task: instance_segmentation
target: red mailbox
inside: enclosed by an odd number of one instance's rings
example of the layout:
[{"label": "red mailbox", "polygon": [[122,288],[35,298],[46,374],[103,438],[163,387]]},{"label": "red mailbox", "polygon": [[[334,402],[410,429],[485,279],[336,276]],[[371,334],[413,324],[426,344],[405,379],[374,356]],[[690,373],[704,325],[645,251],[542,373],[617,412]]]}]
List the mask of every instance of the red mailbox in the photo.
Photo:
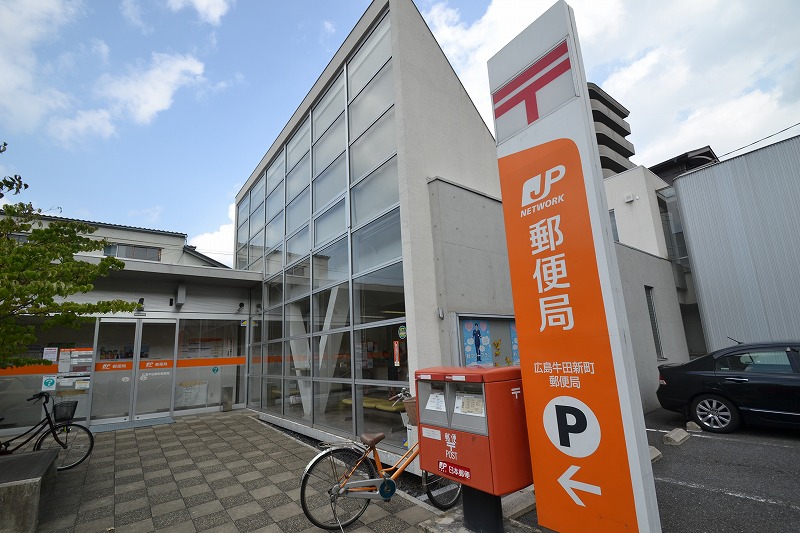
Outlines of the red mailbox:
[{"label": "red mailbox", "polygon": [[499,496],[527,487],[533,483],[520,367],[489,368],[471,367],[434,367],[416,371],[417,401],[419,417],[420,466],[424,471],[435,472],[486,493]]}]

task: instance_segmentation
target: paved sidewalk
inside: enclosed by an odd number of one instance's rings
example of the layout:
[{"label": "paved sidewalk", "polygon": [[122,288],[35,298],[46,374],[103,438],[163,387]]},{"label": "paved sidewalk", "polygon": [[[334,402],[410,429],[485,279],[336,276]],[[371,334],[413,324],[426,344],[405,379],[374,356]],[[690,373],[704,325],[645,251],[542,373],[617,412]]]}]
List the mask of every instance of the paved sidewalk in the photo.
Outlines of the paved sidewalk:
[{"label": "paved sidewalk", "polygon": [[[60,473],[52,491],[41,498],[39,532],[200,532],[287,532],[320,531],[304,517],[299,501],[300,479],[305,466],[318,450],[258,421],[249,409],[230,412],[178,417],[175,423],[95,434],[95,447],[87,463]],[[349,533],[409,533],[422,530],[419,524],[441,514],[420,501],[398,492],[389,503],[373,502],[358,522],[345,530]]]}]

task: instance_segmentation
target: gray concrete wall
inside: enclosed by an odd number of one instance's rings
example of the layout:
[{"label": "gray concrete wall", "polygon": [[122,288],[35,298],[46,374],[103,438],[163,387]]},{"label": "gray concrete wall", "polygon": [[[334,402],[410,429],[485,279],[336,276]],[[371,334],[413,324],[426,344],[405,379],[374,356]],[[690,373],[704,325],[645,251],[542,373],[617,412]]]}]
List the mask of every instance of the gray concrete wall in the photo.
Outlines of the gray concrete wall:
[{"label": "gray concrete wall", "polygon": [[[666,363],[679,363],[688,362],[689,358],[681,313],[673,278],[672,266],[669,261],[618,243],[615,247],[619,266],[626,312],[630,330],[632,349],[644,412],[648,412],[659,407],[655,392],[658,386],[658,365]],[[664,360],[658,360],[656,351],[645,293],[645,286],[654,287],[653,295]]]},{"label": "gray concrete wall", "polygon": [[[496,315],[513,315],[513,305],[502,209],[502,205],[499,200],[456,185],[439,178],[430,182],[429,189],[435,256],[436,279],[441,280],[437,285],[437,297],[446,317],[453,314]],[[446,362],[455,364],[460,344],[457,327],[453,330],[449,320],[439,320],[440,353],[450,353],[451,360]]]},{"label": "gray concrete wall", "polygon": [[[437,176],[495,198],[500,196],[495,141],[421,16],[412,2],[392,0],[390,4],[393,60],[395,75],[395,107],[398,132],[398,163],[406,309],[409,331],[409,370],[442,364],[441,348],[449,342],[436,308],[447,308],[440,297],[445,291],[443,272],[437,272],[436,264],[441,258],[434,242],[431,201],[428,180]],[[495,223],[502,225],[502,216]]]}]

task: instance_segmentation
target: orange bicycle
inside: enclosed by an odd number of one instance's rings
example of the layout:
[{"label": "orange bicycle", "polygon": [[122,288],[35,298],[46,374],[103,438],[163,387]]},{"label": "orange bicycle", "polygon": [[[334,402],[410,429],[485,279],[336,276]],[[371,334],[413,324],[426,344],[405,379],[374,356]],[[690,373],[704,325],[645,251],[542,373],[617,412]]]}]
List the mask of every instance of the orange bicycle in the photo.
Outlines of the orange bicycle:
[{"label": "orange bicycle", "polygon": [[[326,444],[329,448],[312,459],[302,475],[300,498],[302,508],[307,518],[317,527],[331,530],[344,528],[355,522],[364,512],[371,500],[389,501],[396,491],[396,479],[419,456],[419,446],[417,442],[392,466],[384,468],[376,445],[385,438],[385,433],[360,434],[360,442]],[[460,497],[462,488],[459,483],[432,473],[422,471],[422,482],[430,502],[436,507],[443,510],[453,507]],[[407,387],[401,393],[389,399],[399,401],[412,399]]]}]

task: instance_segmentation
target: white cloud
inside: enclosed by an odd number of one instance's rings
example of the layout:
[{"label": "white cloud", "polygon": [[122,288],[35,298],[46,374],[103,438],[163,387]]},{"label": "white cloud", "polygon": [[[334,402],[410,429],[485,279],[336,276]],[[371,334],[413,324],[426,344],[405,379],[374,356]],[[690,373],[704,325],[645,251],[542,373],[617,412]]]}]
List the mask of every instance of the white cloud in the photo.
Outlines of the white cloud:
[{"label": "white cloud", "polygon": [[[570,3],[574,10],[588,79],[601,86],[630,111],[631,137],[638,153],[632,159],[648,166],[692,149],[710,144],[717,154],[725,153],[796,123],[800,114],[800,53],[792,21],[800,20],[800,3],[757,3],[744,0],[697,2],[690,0],[656,3],[627,0],[575,0]],[[482,17],[467,25],[452,2],[435,2],[422,13],[490,129],[492,121],[486,65],[489,58],[553,4],[550,0],[493,0]],[[798,134],[797,127],[769,142]]]},{"label": "white cloud", "polygon": [[201,20],[215,26],[219,26],[222,18],[227,12],[233,3],[233,0],[168,0],[168,4],[169,8],[176,12],[188,7],[194,8]]},{"label": "white cloud", "polygon": [[60,142],[64,146],[69,146],[84,138],[96,136],[107,138],[111,137],[116,131],[109,111],[102,109],[84,111],[78,111],[73,118],[54,117],[47,123],[47,130],[49,135]]},{"label": "white cloud", "polygon": [[126,20],[132,25],[140,30],[145,35],[151,34],[154,28],[146,23],[142,17],[141,6],[137,0],[122,0],[120,6],[120,10],[125,20]]},{"label": "white cloud", "polygon": [[0,57],[0,120],[10,131],[33,132],[48,113],[67,106],[69,99],[65,94],[40,82],[38,73],[41,67],[33,50],[35,46],[53,39],[60,29],[78,18],[83,13],[83,3],[79,1],[55,0],[39,0],[35,2],[21,0],[4,2],[0,19],[0,42],[3,48]]},{"label": "white cloud", "polygon": [[333,35],[336,31],[335,24],[331,21],[325,20],[327,21],[323,21],[323,33],[326,35]]},{"label": "white cloud", "polygon": [[100,58],[103,63],[107,63],[110,55],[110,49],[108,45],[102,40],[98,39],[91,39],[91,50],[93,54]]},{"label": "white cloud", "polygon": [[232,249],[234,241],[235,204],[229,204],[228,213],[230,223],[222,225],[215,231],[198,235],[189,239],[189,244],[197,247],[197,251],[215,259],[220,262],[229,266],[233,266],[233,254]]},{"label": "white cloud", "polygon": [[104,76],[99,80],[96,91],[101,96],[109,100],[115,112],[124,112],[139,124],[149,124],[159,112],[169,109],[172,105],[175,92],[183,86],[203,83],[204,63],[189,55],[153,53],[151,65],[144,70],[132,70],[128,75],[120,77]]}]

